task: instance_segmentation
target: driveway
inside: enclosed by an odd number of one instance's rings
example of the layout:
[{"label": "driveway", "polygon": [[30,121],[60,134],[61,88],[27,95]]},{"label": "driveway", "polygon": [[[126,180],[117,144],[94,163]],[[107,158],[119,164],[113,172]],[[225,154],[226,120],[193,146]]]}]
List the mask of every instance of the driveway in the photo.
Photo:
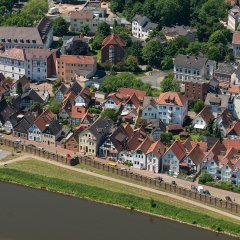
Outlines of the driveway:
[{"label": "driveway", "polygon": [[150,72],[145,73],[145,75],[137,78],[141,79],[144,83],[148,83],[154,88],[160,88],[160,83],[164,78],[167,74],[167,73],[168,72],[155,70]]}]

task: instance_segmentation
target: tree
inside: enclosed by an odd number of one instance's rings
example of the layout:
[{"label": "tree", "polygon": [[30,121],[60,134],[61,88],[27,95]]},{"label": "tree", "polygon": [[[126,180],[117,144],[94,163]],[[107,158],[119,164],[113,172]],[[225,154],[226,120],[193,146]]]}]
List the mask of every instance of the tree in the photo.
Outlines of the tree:
[{"label": "tree", "polygon": [[16,87],[16,92],[19,96],[20,95],[23,93],[22,85],[20,81],[18,79]]},{"label": "tree", "polygon": [[214,32],[213,32],[210,37],[208,42],[212,44],[219,44],[217,43],[227,44],[227,38],[225,34],[222,32],[224,31],[218,30]]},{"label": "tree", "polygon": [[165,56],[161,62],[161,66],[163,70],[168,70],[173,68],[173,61],[171,57],[169,56]]},{"label": "tree", "polygon": [[217,124],[215,124],[213,131],[213,135],[217,138],[220,138],[218,139],[222,140],[222,135],[220,130]]},{"label": "tree", "polygon": [[105,37],[108,37],[106,36],[110,35],[111,32],[110,27],[106,22],[100,22],[98,25],[96,33],[96,35],[100,34]]},{"label": "tree", "polygon": [[58,36],[63,36],[67,34],[68,32],[69,27],[69,23],[61,17],[56,18],[53,22],[53,30],[55,35]]},{"label": "tree", "polygon": [[103,117],[108,117],[114,121],[115,122],[117,122],[118,121],[120,116],[120,112],[118,110],[108,109],[107,109],[105,110],[101,113],[102,118]]},{"label": "tree", "polygon": [[168,146],[170,145],[173,138],[173,134],[170,132],[165,132],[161,134],[160,137],[161,142]]},{"label": "tree", "polygon": [[147,95],[152,95],[152,89],[150,84],[143,83],[141,80],[136,78],[133,74],[129,73],[119,73],[121,74],[107,76],[102,82],[100,86],[100,90],[104,92],[110,93],[111,92],[116,92],[119,88],[124,87],[128,88],[132,88],[146,91]]},{"label": "tree", "polygon": [[152,40],[148,42],[147,43],[143,49],[143,58],[148,64],[149,65],[153,66],[160,67],[160,65],[164,55],[163,49],[163,45],[158,41],[154,41]]},{"label": "tree", "polygon": [[223,58],[223,57],[221,49],[220,50],[219,46],[213,45],[209,47],[207,51],[207,55],[208,59],[213,60],[218,62],[224,59]]},{"label": "tree", "polygon": [[88,35],[88,34],[90,30],[90,28],[88,24],[84,24],[82,28],[83,29],[83,33],[86,35]]},{"label": "tree", "polygon": [[101,49],[102,43],[105,37],[101,34],[96,35],[98,34],[96,34],[94,38],[92,43],[92,47],[94,50],[98,50]]},{"label": "tree", "polygon": [[209,120],[209,121],[206,128],[209,133],[212,134],[213,134],[214,126],[214,120]]},{"label": "tree", "polygon": [[195,113],[197,113],[201,112],[201,111],[204,107],[204,102],[201,100],[197,100],[199,101],[196,101],[193,108]]},{"label": "tree", "polygon": [[204,184],[208,182],[212,182],[213,180],[213,178],[211,174],[207,173],[202,173],[199,177],[199,182],[203,184]]},{"label": "tree", "polygon": [[50,102],[48,109],[54,113],[54,114],[58,114],[61,108],[62,104],[62,103],[54,99]]},{"label": "tree", "polygon": [[60,86],[62,82],[59,78],[58,80],[57,80],[53,83],[52,88],[53,93],[55,93],[57,90],[59,86],[60,88]]},{"label": "tree", "polygon": [[142,48],[143,50],[142,42],[140,41],[134,41],[129,49],[129,54],[133,56],[137,57],[138,61],[141,61],[142,57]]},{"label": "tree", "polygon": [[180,86],[177,80],[174,79],[174,77],[173,73],[170,73],[161,81],[160,86],[162,92],[170,92],[168,91],[179,92],[180,90]]},{"label": "tree", "polygon": [[137,58],[135,56],[129,55],[126,60],[125,62],[125,66],[126,70],[131,72],[135,72],[139,71],[138,62]]}]

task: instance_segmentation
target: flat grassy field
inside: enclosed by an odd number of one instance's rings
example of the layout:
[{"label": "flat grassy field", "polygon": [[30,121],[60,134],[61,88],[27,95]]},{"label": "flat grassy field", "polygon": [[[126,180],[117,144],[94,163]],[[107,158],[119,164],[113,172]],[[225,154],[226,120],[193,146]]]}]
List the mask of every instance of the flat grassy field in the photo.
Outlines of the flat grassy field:
[{"label": "flat grassy field", "polygon": [[[70,181],[79,184],[84,184],[89,186],[101,188],[112,192],[132,195],[146,199],[153,199],[163,204],[168,204],[180,208],[184,210],[189,210],[199,214],[203,213],[207,216],[234,222],[240,226],[240,221],[228,218],[217,213],[212,212],[178,200],[165,196],[160,195],[136,188],[128,186],[114,182],[91,176],[81,173],[62,168],[57,166],[32,159],[26,159],[26,160],[14,163],[8,165],[8,168],[18,170],[24,172],[36,174],[47,177]],[[82,164],[77,166],[92,172],[109,176],[116,177],[116,175],[88,166]],[[122,180],[126,180],[128,179],[123,177],[119,176],[117,177]],[[139,184],[140,183],[133,180],[129,181]]]}]

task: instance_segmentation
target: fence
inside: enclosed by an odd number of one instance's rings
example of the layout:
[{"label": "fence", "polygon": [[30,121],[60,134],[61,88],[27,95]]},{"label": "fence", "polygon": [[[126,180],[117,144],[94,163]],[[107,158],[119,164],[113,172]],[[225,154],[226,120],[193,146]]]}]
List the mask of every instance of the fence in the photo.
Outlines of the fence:
[{"label": "fence", "polygon": [[0,143],[2,146],[3,144],[12,148],[18,150],[51,160],[59,162],[68,165],[73,166],[79,163],[84,163],[82,164],[88,165],[97,169],[100,169],[121,176],[138,181],[163,190],[180,195],[184,197],[196,200],[200,202],[215,206],[216,207],[231,211],[235,213],[240,214],[240,205],[235,203],[223,200],[219,198],[207,195],[178,186],[168,183],[152,178],[115,167],[110,166],[90,158],[86,157],[80,157],[73,159],[68,159],[67,157],[57,154],[52,153],[44,150],[29,146],[26,146],[7,139],[1,138]]},{"label": "fence", "polygon": [[79,157],[79,162],[92,167],[109,172],[110,172],[117,175],[126,177],[152,186],[166,191],[180,195],[187,198],[193,199],[206,204],[212,205],[216,207],[221,208],[240,214],[240,205],[235,203],[220,199],[220,198],[215,197],[203,194],[200,193],[196,191],[192,191],[188,189],[168,183],[152,178],[135,173],[122,169],[115,167],[110,166],[90,158],[86,157]]}]

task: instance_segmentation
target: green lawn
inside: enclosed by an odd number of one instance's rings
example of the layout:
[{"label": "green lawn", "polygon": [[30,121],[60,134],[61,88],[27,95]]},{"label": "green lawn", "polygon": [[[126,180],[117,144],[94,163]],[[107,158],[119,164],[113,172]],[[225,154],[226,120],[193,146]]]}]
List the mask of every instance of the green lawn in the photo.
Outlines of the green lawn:
[{"label": "green lawn", "polygon": [[[30,173],[37,174],[47,177],[65,180],[80,184],[85,184],[93,187],[97,187],[113,192],[132,195],[146,199],[150,199],[151,198],[164,204],[169,204],[173,206],[178,207],[182,209],[189,210],[199,214],[203,212],[210,217],[214,217],[218,219],[225,219],[240,224],[240,221],[235,220],[228,218],[216,213],[202,209],[193,205],[164,196],[146,191],[140,189],[109,181],[95,177],[80,173],[50,164],[45,163],[32,159],[28,159],[23,161],[14,163],[8,165],[8,168]],[[79,165],[79,167],[101,174],[107,174],[103,170],[99,170],[85,165],[83,166]],[[118,177],[124,180],[128,179],[120,176]],[[112,173],[107,173],[109,177]],[[116,175],[113,176],[116,177]]]}]

